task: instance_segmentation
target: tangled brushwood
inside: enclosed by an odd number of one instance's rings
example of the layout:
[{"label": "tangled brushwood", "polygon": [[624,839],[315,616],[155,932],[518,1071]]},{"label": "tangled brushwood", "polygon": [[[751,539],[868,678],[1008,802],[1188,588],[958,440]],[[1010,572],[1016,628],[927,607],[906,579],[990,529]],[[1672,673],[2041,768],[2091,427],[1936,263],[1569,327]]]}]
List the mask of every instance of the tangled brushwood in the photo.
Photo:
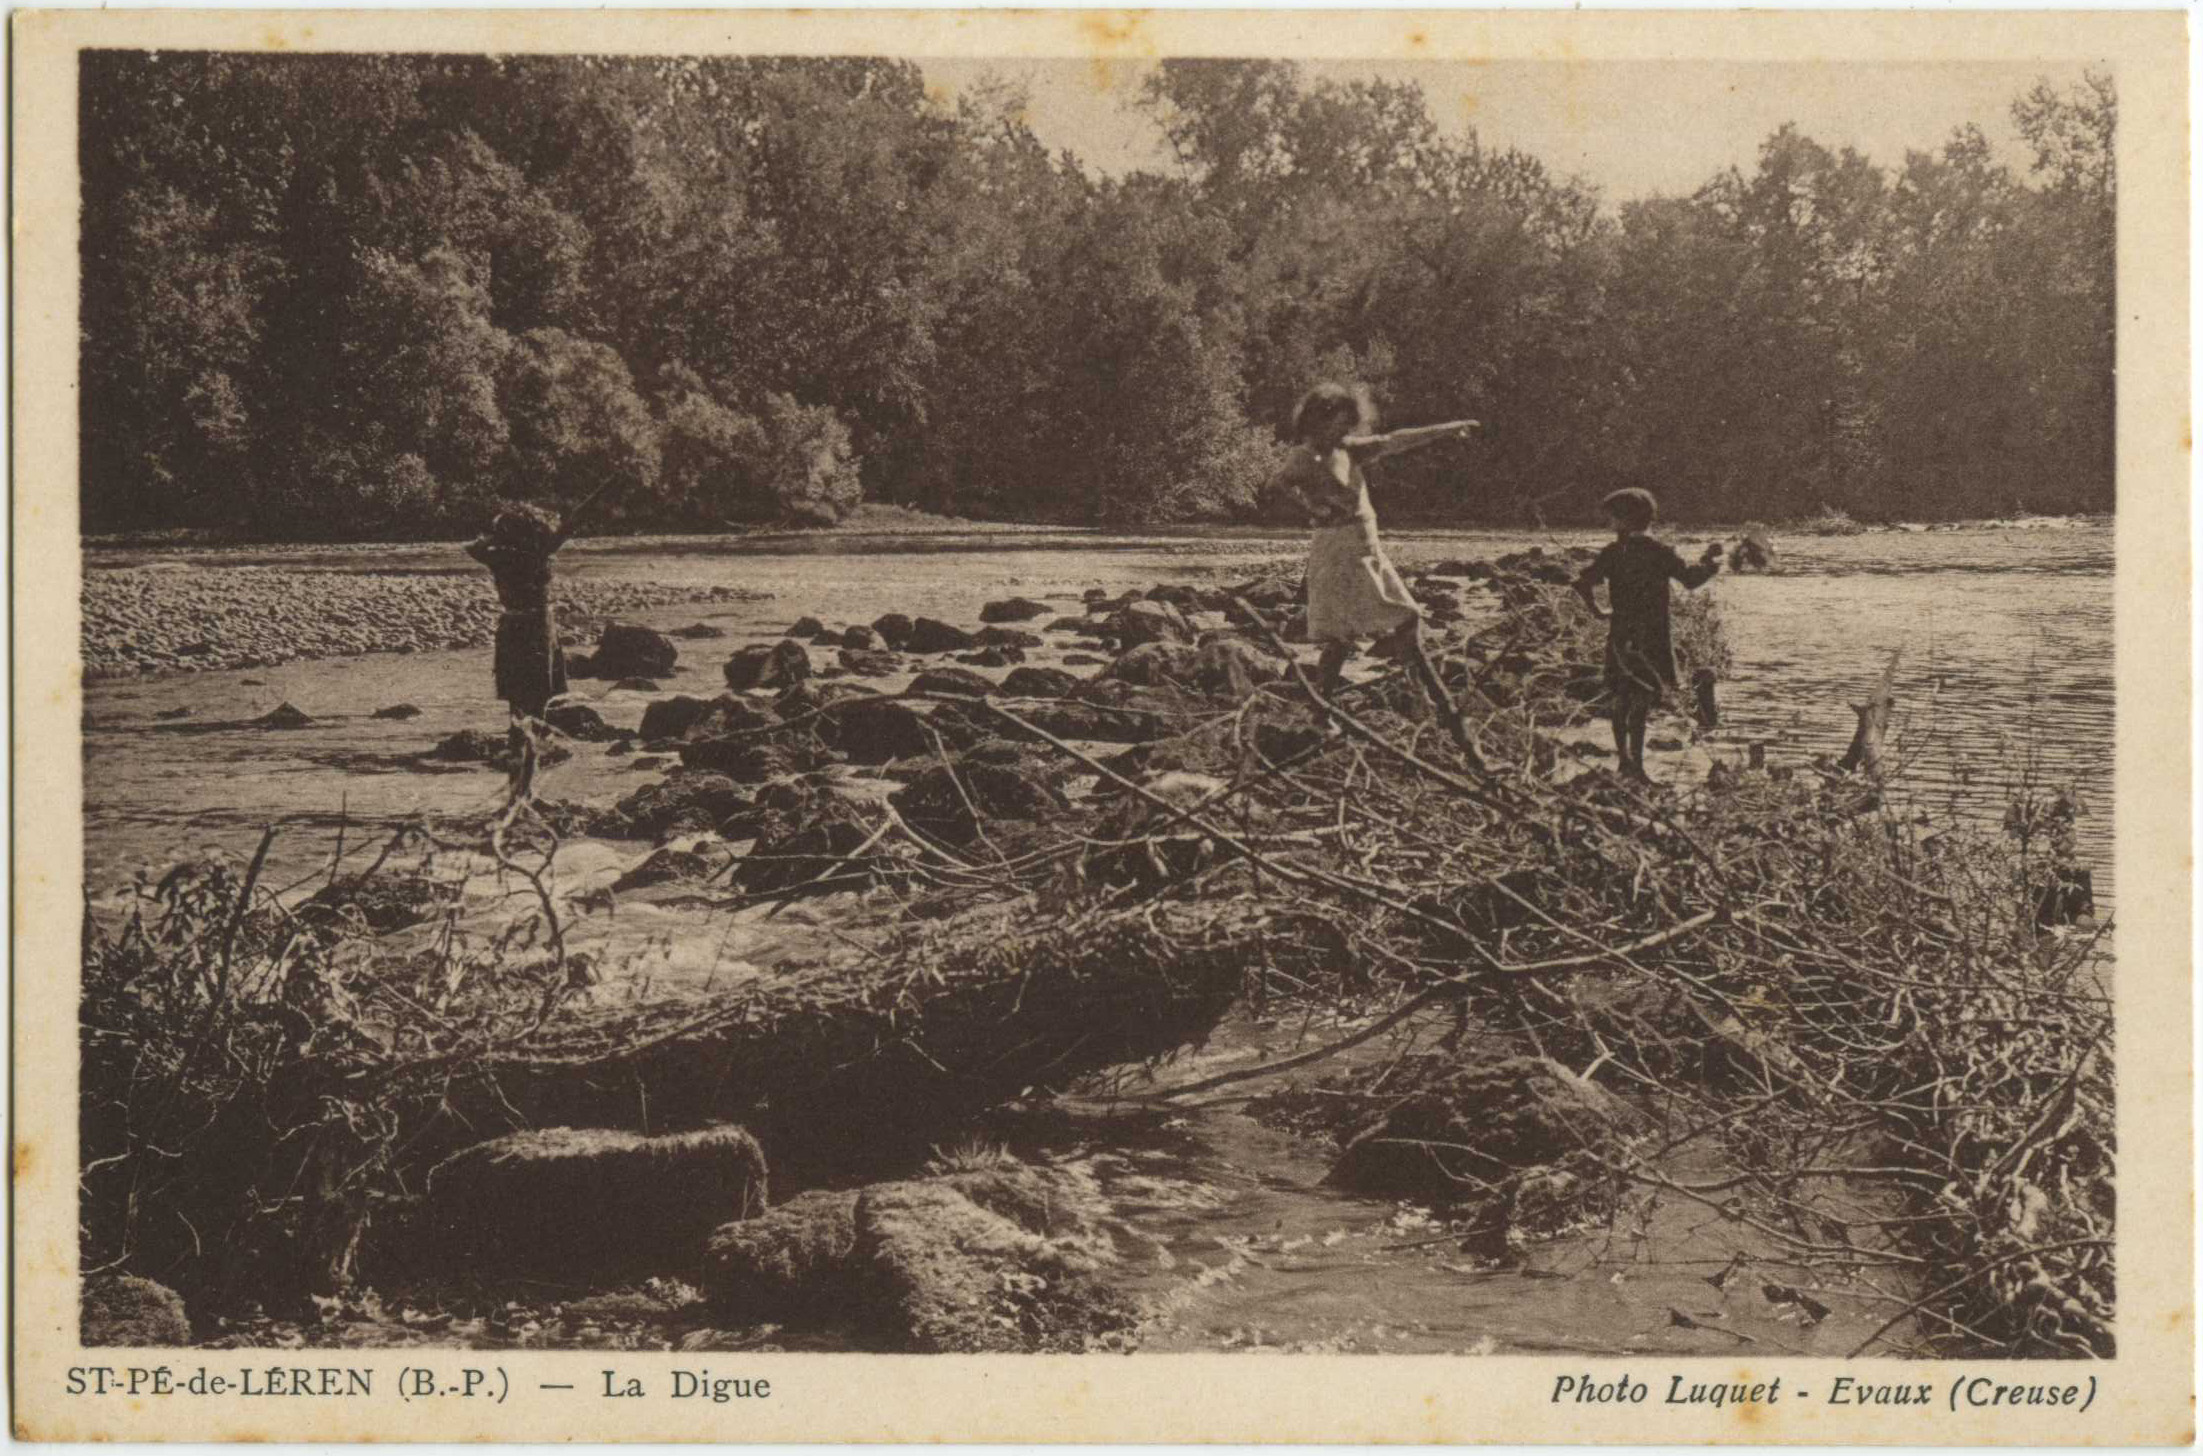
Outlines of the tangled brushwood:
[{"label": "tangled brushwood", "polygon": [[[782,1195],[784,1166],[831,1167],[887,1135],[922,1149],[986,1106],[1105,1079],[1120,1094],[1161,1100],[1297,1074],[1416,1016],[1454,1017],[1454,1034],[1348,1113],[1340,1134],[1392,1184],[1424,1178],[1423,1202],[1504,1205],[1525,1228],[1640,1216],[1647,1200],[1686,1200],[1888,1309],[1861,1352],[2100,1357],[2114,1353],[2113,1027],[2106,928],[2072,924],[2072,801],[2020,784],[2006,825],[1933,822],[1909,807],[1866,709],[1854,764],[1717,762],[1701,784],[1648,791],[1581,762],[1598,733],[1597,637],[1564,600],[1568,562],[1527,557],[1434,566],[1418,580],[1451,713],[1433,712],[1406,671],[1388,670],[1325,701],[1283,648],[1292,584],[1261,581],[1180,604],[1231,619],[1197,643],[1126,642],[1115,664],[1056,698],[942,691],[895,700],[924,730],[875,771],[924,791],[851,802],[793,778],[697,866],[735,865],[697,892],[729,910],[835,892],[850,909],[812,958],[764,974],[637,995],[571,947],[556,883],[560,814],[525,794],[476,837],[473,869],[420,829],[401,854],[298,899],[261,885],[261,864],[195,863],[141,888],[137,914],[85,921],[83,1258],[219,1302],[323,1292],[431,1263],[445,1237],[419,1211],[431,1169],[487,1139],[529,1128],[750,1129]],[[1356,1015],[1352,1036],[1269,1063],[1158,1085],[1158,1066],[1254,997]],[[853,700],[799,689],[712,731],[779,749],[791,763],[855,745]],[[1425,1089],[1501,1088],[1541,1088],[1546,1117],[1383,1119]],[[529,908],[492,933],[455,909],[468,874],[501,874]],[[1678,621],[1686,673],[1727,668],[1717,613]],[[1503,1132],[1544,1160],[1495,1179],[1489,1139]],[[1094,726],[1131,722],[1121,747],[1096,748]]]}]

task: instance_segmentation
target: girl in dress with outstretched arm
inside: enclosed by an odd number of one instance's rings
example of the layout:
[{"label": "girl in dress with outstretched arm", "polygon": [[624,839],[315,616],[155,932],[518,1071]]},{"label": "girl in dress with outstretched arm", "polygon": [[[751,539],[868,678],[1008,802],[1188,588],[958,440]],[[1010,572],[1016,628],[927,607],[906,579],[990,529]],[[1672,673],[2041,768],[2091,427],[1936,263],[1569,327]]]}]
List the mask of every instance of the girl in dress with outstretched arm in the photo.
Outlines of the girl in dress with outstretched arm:
[{"label": "girl in dress with outstretched arm", "polygon": [[1448,699],[1421,649],[1422,611],[1383,551],[1363,469],[1367,463],[1444,440],[1466,439],[1479,427],[1476,421],[1458,421],[1382,434],[1373,433],[1374,411],[1365,390],[1327,382],[1309,391],[1296,408],[1292,427],[1296,445],[1287,468],[1288,481],[1306,507],[1313,531],[1307,574],[1307,627],[1309,640],[1323,644],[1320,690],[1328,697],[1337,687],[1360,638],[1376,638],[1378,651],[1413,662],[1435,707],[1444,712]]}]

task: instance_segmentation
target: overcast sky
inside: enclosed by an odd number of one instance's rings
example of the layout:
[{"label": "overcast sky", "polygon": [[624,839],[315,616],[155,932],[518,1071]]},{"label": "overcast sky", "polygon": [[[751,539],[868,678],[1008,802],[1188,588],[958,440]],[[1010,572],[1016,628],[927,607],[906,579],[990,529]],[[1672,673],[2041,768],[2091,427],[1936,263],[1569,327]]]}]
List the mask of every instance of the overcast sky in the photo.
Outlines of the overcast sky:
[{"label": "overcast sky", "polygon": [[[1610,203],[1655,193],[1687,193],[1731,164],[1750,172],[1761,140],[1787,120],[1832,150],[1849,144],[1888,168],[1900,165],[1906,151],[1937,148],[1961,123],[1978,123],[2004,159],[2023,174],[2031,157],[2010,123],[2009,104],[2045,75],[2061,86],[2080,79],[2081,69],[2071,64],[1929,63],[1898,65],[1701,62],[1510,62],[1302,62],[1305,76],[1343,81],[1363,76],[1416,81],[1422,88],[1435,121],[1450,133],[1471,125],[1489,146],[1513,146],[1598,185]],[[1168,152],[1150,115],[1127,108],[1150,64],[1125,60],[924,60],[928,83],[953,94],[991,72],[1029,87],[1031,124],[1044,145],[1074,151],[1091,166],[1109,173],[1168,165]]]}]

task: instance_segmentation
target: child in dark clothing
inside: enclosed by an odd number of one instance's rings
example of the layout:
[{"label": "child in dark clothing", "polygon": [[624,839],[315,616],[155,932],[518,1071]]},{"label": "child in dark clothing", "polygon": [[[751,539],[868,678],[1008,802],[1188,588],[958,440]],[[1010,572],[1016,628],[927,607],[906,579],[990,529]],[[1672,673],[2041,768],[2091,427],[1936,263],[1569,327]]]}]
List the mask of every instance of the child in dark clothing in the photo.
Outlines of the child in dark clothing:
[{"label": "child in dark clothing", "polygon": [[466,548],[468,554],[489,568],[503,609],[496,632],[493,670],[496,694],[508,704],[518,734],[519,721],[542,718],[551,700],[568,689],[550,598],[551,557],[564,545],[569,532],[556,516],[537,506],[516,503],[501,510],[486,534]]},{"label": "child in dark clothing", "polygon": [[[1613,733],[1622,775],[1645,781],[1644,738],[1649,711],[1678,680],[1671,637],[1668,581],[1673,580],[1692,590],[1711,579],[1720,570],[1721,546],[1713,542],[1697,563],[1687,564],[1677,552],[1647,535],[1657,515],[1657,505],[1649,491],[1633,488],[1614,492],[1603,501],[1617,534],[1573,584],[1594,616],[1611,621],[1604,666],[1605,682],[1613,701]],[[1607,583],[1612,612],[1600,612],[1594,594],[1596,584]]]}]

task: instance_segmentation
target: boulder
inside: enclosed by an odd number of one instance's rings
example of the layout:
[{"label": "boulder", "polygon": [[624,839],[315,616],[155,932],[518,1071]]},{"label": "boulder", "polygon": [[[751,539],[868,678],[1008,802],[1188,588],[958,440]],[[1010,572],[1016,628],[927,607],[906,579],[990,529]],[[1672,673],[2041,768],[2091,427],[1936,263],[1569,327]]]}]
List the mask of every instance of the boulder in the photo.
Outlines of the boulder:
[{"label": "boulder", "polygon": [[901,645],[904,650],[919,654],[935,654],[970,650],[976,643],[972,633],[937,619],[921,617],[915,620],[905,642]]},{"label": "boulder", "polygon": [[975,839],[987,821],[1044,821],[1068,809],[1068,801],[1057,788],[1011,765],[984,761],[968,756],[954,767],[936,764],[890,796],[890,803],[910,825],[951,845],[961,845]]},{"label": "boulder", "polygon": [[668,635],[679,638],[697,640],[712,640],[724,638],[727,634],[725,629],[713,625],[698,623],[674,629]]},{"label": "boulder", "polygon": [[1049,623],[1043,630],[1047,632],[1056,632],[1067,631],[1085,633],[1095,630],[1096,625],[1087,617],[1066,615],[1057,618]]},{"label": "boulder", "polygon": [[675,669],[678,651],[671,640],[663,634],[639,625],[614,622],[603,627],[587,672],[583,673],[570,666],[573,675],[609,679],[633,677],[656,678],[671,674]]},{"label": "boulder", "polygon": [[661,782],[646,786],[618,802],[618,813],[632,826],[637,836],[655,841],[677,833],[715,832],[729,819],[752,808],[752,800],[726,775],[683,770],[674,772]]},{"label": "boulder", "polygon": [[847,648],[858,650],[872,650],[879,647],[880,639],[872,629],[862,626],[850,626],[841,634],[840,645]]},{"label": "boulder", "polygon": [[914,677],[907,691],[912,694],[943,694],[977,697],[988,696],[996,690],[996,683],[978,673],[962,667],[940,667],[927,670]]},{"label": "boulder", "polygon": [[995,647],[1025,649],[1035,649],[1045,646],[1045,639],[1036,633],[998,626],[983,627],[974,636],[974,641],[982,648]]},{"label": "boulder", "polygon": [[[493,734],[479,730],[468,729],[449,735],[421,756],[424,760],[451,763],[481,763],[507,772],[513,767],[514,757],[509,734]],[[537,760],[539,766],[554,765],[571,757],[571,751],[555,740],[538,743]]]},{"label": "boulder", "polygon": [[1102,679],[1144,686],[1163,686],[1191,679],[1195,652],[1180,642],[1148,641],[1132,647],[1117,658],[1100,675]]},{"label": "boulder", "polygon": [[960,663],[976,667],[1002,668],[1022,663],[1026,659],[1023,649],[1012,646],[993,646],[984,648],[972,653],[956,655],[955,660]]},{"label": "boulder", "polygon": [[871,649],[844,647],[839,654],[839,664],[845,672],[862,677],[883,677],[893,675],[903,670],[903,660],[892,652]]},{"label": "boulder", "polygon": [[685,768],[723,775],[736,783],[755,784],[801,771],[803,764],[788,746],[758,737],[728,737],[691,740],[680,749],[680,757]]},{"label": "boulder", "polygon": [[[850,817],[822,817],[792,832],[769,837],[761,835],[748,856],[737,866],[733,877],[742,890],[752,894],[767,894],[794,889],[822,877],[834,879],[861,872],[880,858],[876,850],[860,859],[856,856],[871,832]],[[841,884],[820,889],[821,894],[849,887]]]},{"label": "boulder", "polygon": [[892,612],[883,615],[871,624],[872,631],[891,649],[899,651],[906,649],[914,628],[913,620],[905,614]]},{"label": "boulder", "polygon": [[785,635],[791,638],[814,639],[820,636],[826,630],[823,623],[817,618],[808,615],[800,618],[790,626]]},{"label": "boulder", "polygon": [[1052,667],[1018,667],[1005,678],[1000,686],[1000,692],[1009,696],[1059,699],[1069,694],[1078,681],[1071,673]]},{"label": "boulder", "polygon": [[1247,697],[1260,686],[1276,680],[1284,673],[1279,660],[1260,650],[1248,638],[1226,634],[1212,634],[1204,638],[1195,653],[1191,665],[1191,677],[1194,684],[1210,696],[1237,699]]},{"label": "boulder", "polygon": [[808,652],[795,640],[784,638],[771,644],[751,644],[738,650],[724,665],[724,675],[731,691],[740,692],[756,689],[781,690],[801,682],[812,676]]},{"label": "boulder", "polygon": [[684,737],[693,729],[715,715],[722,704],[736,702],[729,697],[716,701],[683,695],[677,695],[649,704],[645,709],[639,731],[641,737],[647,742]]},{"label": "boulder", "polygon": [[1136,600],[1128,603],[1108,619],[1106,630],[1121,646],[1130,647],[1149,642],[1167,642],[1190,643],[1197,634],[1178,608],[1166,602],[1146,600]]},{"label": "boulder", "polygon": [[87,1349],[127,1347],[178,1347],[191,1345],[193,1337],[184,1302],[174,1290],[147,1278],[113,1273],[86,1275],[80,1287],[80,1344]]},{"label": "boulder", "polygon": [[835,705],[817,720],[818,737],[857,764],[874,765],[915,757],[933,757],[944,747],[953,751],[969,745],[975,738],[960,721],[944,720],[937,710],[932,717],[906,701],[875,696]]},{"label": "boulder", "polygon": [[1541,1057],[1514,1057],[1494,1063],[1461,1066],[1435,1078],[1391,1107],[1382,1120],[1352,1139],[1325,1182],[1357,1192],[1442,1206],[1482,1201],[1515,1174],[1610,1148],[1634,1126],[1634,1115],[1615,1097],[1555,1062]]},{"label": "boulder", "polygon": [[609,726],[596,711],[585,704],[569,701],[553,703],[545,712],[544,717],[549,726],[568,738],[591,742],[612,742],[626,736],[625,731]]},{"label": "boulder", "polygon": [[659,684],[647,678],[639,677],[621,678],[613,684],[611,691],[621,691],[653,694],[660,691]]},{"label": "boulder", "polygon": [[[421,716],[422,709],[412,704],[400,703],[375,710],[371,717],[380,720],[393,720],[402,721]],[[179,710],[179,714],[188,714],[189,709]]]},{"label": "boulder", "polygon": [[747,1323],[791,1322],[847,1309],[855,1292],[856,1190],[810,1190],[756,1217],[726,1224],[708,1237],[701,1286],[714,1310]]},{"label": "boulder", "polygon": [[767,1203],[767,1167],[761,1147],[743,1128],[721,1125],[657,1138],[614,1129],[552,1128],[512,1133],[462,1150],[431,1169],[424,1192],[420,1229],[434,1249],[470,1267],[519,1268],[569,1274],[577,1267],[689,1271],[702,1263],[707,1239],[721,1224],[762,1211]]},{"label": "boulder", "polygon": [[314,720],[286,700],[276,708],[259,718],[251,720],[247,726],[273,730],[292,730],[305,728],[314,725]]},{"label": "boulder", "polygon": [[1009,599],[987,603],[981,608],[980,619],[983,623],[1003,623],[1023,621],[1048,614],[1052,610],[1047,604],[1022,597],[1014,597]]}]

